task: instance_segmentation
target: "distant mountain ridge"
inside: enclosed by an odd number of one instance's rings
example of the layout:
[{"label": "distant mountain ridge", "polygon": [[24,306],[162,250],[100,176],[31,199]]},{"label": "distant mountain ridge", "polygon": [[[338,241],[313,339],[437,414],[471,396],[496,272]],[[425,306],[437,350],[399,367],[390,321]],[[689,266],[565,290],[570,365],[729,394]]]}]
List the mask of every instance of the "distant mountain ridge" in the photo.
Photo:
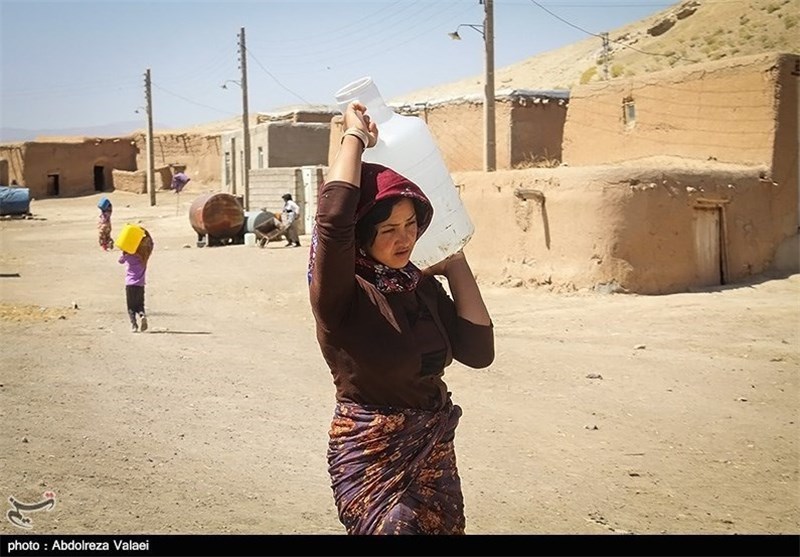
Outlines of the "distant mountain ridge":
[{"label": "distant mountain ridge", "polygon": [[[0,127],[0,142],[11,142],[32,141],[39,137],[66,137],[77,136],[100,137],[119,137],[131,135],[137,132],[144,133],[145,125],[140,119],[135,121],[119,122],[96,126],[76,127],[52,129],[28,129],[8,127]],[[165,126],[154,124],[154,130]]]}]

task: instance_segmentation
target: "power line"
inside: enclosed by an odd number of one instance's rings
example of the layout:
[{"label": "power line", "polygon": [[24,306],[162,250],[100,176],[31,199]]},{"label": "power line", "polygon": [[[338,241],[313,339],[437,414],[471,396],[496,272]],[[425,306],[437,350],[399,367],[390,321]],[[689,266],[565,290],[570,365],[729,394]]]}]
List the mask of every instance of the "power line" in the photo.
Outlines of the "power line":
[{"label": "power line", "polygon": [[[393,25],[402,26],[403,22],[397,20],[398,15],[404,11],[413,8],[420,0],[409,3],[405,3],[399,0],[380,9],[362,18],[341,26],[337,26],[327,32],[315,33],[313,42],[317,46],[332,42],[336,42],[344,36],[349,37],[355,35],[364,30],[380,28],[380,24],[385,21],[391,21]],[[257,47],[267,45],[289,51],[286,47],[295,43],[305,45],[309,42],[306,37],[294,39],[282,39],[274,41],[264,41],[255,43]],[[399,9],[374,21],[368,22],[369,19],[399,4],[404,4]],[[409,20],[416,20],[419,16],[418,11],[413,11],[410,15]],[[356,27],[355,31],[344,32],[347,28]],[[382,34],[378,31],[376,38]],[[325,51],[327,48],[322,47]]]},{"label": "power line", "polygon": [[[431,3],[409,14],[400,15],[409,5],[386,16],[386,20],[391,20],[391,25],[378,26],[374,24],[346,34],[340,34],[332,40],[321,41],[316,38],[312,41],[304,40],[303,45],[307,47],[312,46],[313,50],[303,52],[298,49],[286,49],[285,44],[281,42],[281,56],[277,63],[293,66],[299,65],[304,60],[313,56],[319,61],[324,58],[340,60],[346,58],[359,59],[371,53],[382,53],[394,47],[396,39],[404,37],[412,30],[418,29],[421,22],[429,22],[448,12],[450,17],[448,25],[452,25],[452,18],[474,8],[471,6],[455,13],[452,7],[446,4]],[[365,45],[377,45],[381,48],[365,48]],[[323,67],[334,64],[320,63]]]},{"label": "power line", "polygon": [[[417,24],[410,26],[398,25],[392,27],[397,30],[394,34],[380,33],[373,38],[359,39],[338,45],[340,50],[325,49],[324,53],[326,58],[320,58],[316,52],[294,56],[300,60],[292,65],[296,67],[304,67],[303,71],[296,71],[282,72],[282,75],[307,75],[311,69],[310,64],[316,64],[317,71],[321,71],[361,64],[366,60],[384,56],[386,52],[392,51],[412,42],[421,36],[425,36],[433,31],[446,26],[451,29],[453,28],[452,18],[461,16],[468,11],[472,11],[472,6],[452,14],[445,20],[437,21],[438,17],[450,9],[446,5],[444,10],[440,9],[421,19],[433,25],[424,26]],[[362,44],[374,42],[378,40],[384,43],[380,49],[364,49]],[[413,28],[417,33],[407,36],[407,28]],[[302,61],[313,55],[315,60],[309,62]],[[336,62],[325,62],[329,58],[334,58]],[[292,56],[282,56],[283,61]],[[357,55],[351,57],[350,52]],[[405,40],[400,40],[402,36]]]},{"label": "power line", "polygon": [[234,113],[194,101],[181,95],[168,90],[154,83],[151,83],[152,87],[192,104],[228,115],[237,115]]},{"label": "power line", "polygon": [[281,87],[285,90],[299,99],[306,104],[311,105],[314,104],[308,101],[300,95],[287,87],[262,64],[252,53],[249,49],[245,49],[247,53],[258,65],[264,72],[268,75]]},{"label": "power line", "polygon": [[[676,54],[667,54],[647,52],[621,42],[607,39],[612,43],[625,47],[646,55],[665,57],[683,60],[694,63],[700,62],[700,60],[689,59]],[[534,4],[555,18],[572,27],[586,34],[603,39],[602,34],[593,33],[574,24],[549,10],[535,0],[529,0]]]}]

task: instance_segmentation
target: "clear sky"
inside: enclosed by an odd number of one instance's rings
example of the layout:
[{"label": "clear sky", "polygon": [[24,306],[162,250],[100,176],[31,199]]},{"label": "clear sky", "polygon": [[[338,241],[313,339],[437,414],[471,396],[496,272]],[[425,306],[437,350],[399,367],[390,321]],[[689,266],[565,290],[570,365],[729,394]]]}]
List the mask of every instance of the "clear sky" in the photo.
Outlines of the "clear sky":
[{"label": "clear sky", "polygon": [[[359,1],[255,0],[246,1],[0,0],[0,126],[30,129],[53,129],[102,125],[145,118],[134,110],[144,105],[144,72],[151,68],[154,120],[162,126],[180,127],[228,119],[241,114],[241,89],[235,83],[219,86],[227,80],[239,80],[238,39],[240,28],[245,27],[250,112],[269,111],[296,104],[334,104],[334,92],[344,85],[363,76],[372,76],[385,99],[422,88],[483,74],[484,49],[480,31],[466,27],[458,29],[463,41],[452,41],[447,34],[461,24],[481,25],[485,7],[477,0],[363,0]],[[610,31],[676,4],[668,0],[494,0],[496,69],[586,38],[587,34],[551,15],[546,10],[591,33]]]}]

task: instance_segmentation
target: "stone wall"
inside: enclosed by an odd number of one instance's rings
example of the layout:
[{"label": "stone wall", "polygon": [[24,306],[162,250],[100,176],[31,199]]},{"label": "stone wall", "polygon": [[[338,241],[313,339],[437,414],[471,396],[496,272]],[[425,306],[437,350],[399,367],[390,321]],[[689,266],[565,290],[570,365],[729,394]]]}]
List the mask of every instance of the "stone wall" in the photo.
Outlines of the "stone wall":
[{"label": "stone wall", "polygon": [[318,190],[323,181],[327,168],[322,166],[305,166],[290,168],[275,168],[256,170],[250,170],[250,210],[254,211],[263,209],[273,213],[280,213],[284,203],[282,197],[285,193],[290,193],[294,201],[299,205],[301,212],[298,228],[299,234],[310,234],[313,226]]}]

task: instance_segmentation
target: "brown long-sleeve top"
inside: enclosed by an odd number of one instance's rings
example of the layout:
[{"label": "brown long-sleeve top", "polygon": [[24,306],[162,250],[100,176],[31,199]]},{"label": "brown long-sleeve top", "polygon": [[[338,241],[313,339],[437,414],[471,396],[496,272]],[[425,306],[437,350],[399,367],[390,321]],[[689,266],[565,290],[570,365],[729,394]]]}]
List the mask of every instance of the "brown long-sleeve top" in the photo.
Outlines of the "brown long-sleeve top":
[{"label": "brown long-sleeve top", "polygon": [[493,326],[476,325],[458,316],[454,302],[435,278],[424,276],[415,291],[383,294],[370,283],[355,274],[355,214],[360,192],[358,187],[341,181],[325,183],[319,194],[316,222],[317,242],[311,270],[310,291],[311,307],[316,320],[318,343],[333,376],[337,400],[369,405],[409,408],[437,409],[443,406],[449,396],[443,379],[444,369],[455,359],[467,366],[477,368],[489,366],[494,357]]}]

